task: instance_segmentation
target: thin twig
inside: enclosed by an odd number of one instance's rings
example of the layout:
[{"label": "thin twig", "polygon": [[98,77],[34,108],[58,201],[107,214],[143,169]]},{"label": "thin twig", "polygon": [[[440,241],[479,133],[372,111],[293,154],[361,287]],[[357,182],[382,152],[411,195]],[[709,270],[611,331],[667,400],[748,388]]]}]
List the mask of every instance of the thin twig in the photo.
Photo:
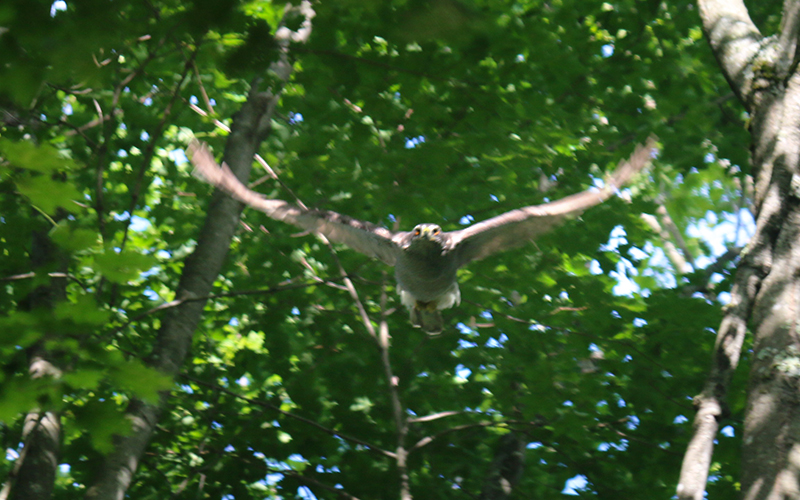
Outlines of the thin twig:
[{"label": "thin twig", "polygon": [[155,151],[156,144],[161,137],[164,131],[174,105],[179,95],[183,84],[187,77],[197,55],[199,50],[199,45],[192,53],[184,65],[184,69],[173,90],[171,97],[163,111],[161,119],[149,139],[145,151],[142,156],[142,161],[134,187],[131,191],[131,199],[129,204],[128,213],[130,215],[124,228],[120,248],[124,249],[129,236],[130,226],[133,220],[133,215],[141,194],[145,173],[149,170]]},{"label": "thin twig", "polygon": [[[262,289],[247,290],[234,292],[229,292],[193,297],[185,297],[164,303],[152,308],[137,315],[130,319],[122,325],[114,329],[111,333],[113,334],[118,332],[132,324],[151,314],[180,306],[182,304],[191,302],[202,301],[219,298],[247,295],[267,295],[289,290],[300,289],[318,285],[320,283],[316,281],[312,283],[296,283],[283,285]],[[333,278],[337,280],[343,278]]]},{"label": "thin twig", "polygon": [[326,427],[310,419],[288,412],[273,404],[243,396],[225,388],[220,386],[208,383],[185,374],[180,374],[181,377],[203,386],[222,392],[242,401],[258,406],[272,410],[282,415],[299,421],[311,426],[328,434],[367,448],[390,458],[395,459],[396,455],[392,452],[380,448],[366,441],[347,435]]},{"label": "thin twig", "polygon": [[201,79],[198,68],[194,60],[192,60],[192,68],[198,85],[200,89],[200,92],[209,114],[214,115],[215,111],[206,91]]},{"label": "thin twig", "polygon": [[274,473],[282,474],[293,478],[299,481],[308,483],[333,493],[348,500],[360,500],[356,497],[349,494],[342,490],[323,483],[315,479],[303,475],[291,470],[269,469]]},{"label": "thin twig", "polygon": [[408,423],[420,423],[433,421],[438,419],[458,415],[465,413],[461,411],[447,411],[445,412],[441,412],[421,417],[408,419]]}]

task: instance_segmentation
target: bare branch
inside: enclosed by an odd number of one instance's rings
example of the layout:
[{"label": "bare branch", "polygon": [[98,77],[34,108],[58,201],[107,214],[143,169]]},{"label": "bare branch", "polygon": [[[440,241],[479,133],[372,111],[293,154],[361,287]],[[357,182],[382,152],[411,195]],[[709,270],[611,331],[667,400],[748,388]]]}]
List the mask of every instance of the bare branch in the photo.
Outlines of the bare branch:
[{"label": "bare branch", "polygon": [[506,427],[508,423],[506,422],[500,422],[488,421],[486,422],[481,422],[470,424],[466,424],[453,427],[444,430],[440,432],[423,438],[417,441],[409,450],[410,452],[423,447],[429,444],[435,440],[447,434],[475,428],[494,427]]},{"label": "bare branch", "polygon": [[662,227],[657,217],[643,212],[640,217],[661,239],[665,253],[675,269],[680,274],[686,274],[691,272],[691,267],[673,242],[670,233]]},{"label": "bare branch", "polygon": [[[204,302],[208,300],[226,297],[230,297],[248,295],[269,295],[289,290],[306,288],[312,286],[316,286],[320,283],[316,281],[312,283],[291,283],[263,289],[245,290],[234,292],[228,292],[216,294],[207,294],[202,296],[186,297],[166,302],[136,315],[120,326],[114,329],[111,333],[115,333],[119,331],[149,315],[162,311],[172,309],[191,302]],[[319,281],[328,284],[330,282],[321,280]]]},{"label": "bare branch", "polygon": [[459,415],[465,413],[460,411],[447,411],[445,412],[441,412],[421,417],[408,419],[408,423],[420,423],[427,422],[451,416]]},{"label": "bare branch", "polygon": [[207,110],[209,114],[214,115],[215,113],[213,106],[210,100],[200,77],[199,70],[193,59],[192,61],[192,67],[195,78],[198,85],[200,89],[201,95],[206,106]]},{"label": "bare branch", "polygon": [[[155,153],[156,145],[164,132],[167,122],[184,82],[188,76],[191,69],[194,65],[194,61],[199,51],[199,45],[191,54],[184,64],[183,72],[172,90],[172,94],[165,108],[161,114],[161,119],[152,133],[147,143],[147,146],[142,156],[142,162],[133,188],[131,191],[131,198],[128,210],[130,215],[124,228],[120,248],[124,249],[129,236],[130,226],[133,220],[132,216],[141,196],[145,174],[150,168]],[[114,303],[113,297],[110,303]]]},{"label": "bare branch", "polygon": [[717,333],[711,369],[702,393],[695,398],[696,413],[693,426],[694,432],[684,456],[677,491],[679,500],[700,500],[704,498],[707,479],[720,419],[727,413],[724,402],[732,375],[738,364],[747,326],[760,279],[752,267],[742,263],[737,273],[735,282],[731,292],[731,301]]},{"label": "bare branch", "polygon": [[185,374],[179,376],[192,382],[229,395],[253,405],[268,409],[276,412],[287,417],[304,423],[328,434],[367,448],[387,457],[395,459],[396,455],[392,452],[383,449],[368,442],[336,431],[326,427],[310,419],[288,412],[273,404],[240,395],[223,387],[205,382]]}]

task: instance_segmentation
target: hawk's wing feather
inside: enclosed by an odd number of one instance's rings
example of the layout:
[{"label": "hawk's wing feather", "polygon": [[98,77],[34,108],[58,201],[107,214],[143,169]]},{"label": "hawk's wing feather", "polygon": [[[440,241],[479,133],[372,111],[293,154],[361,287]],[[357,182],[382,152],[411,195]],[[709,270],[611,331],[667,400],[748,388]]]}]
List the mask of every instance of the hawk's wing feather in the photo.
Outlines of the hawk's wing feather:
[{"label": "hawk's wing feather", "polygon": [[449,245],[456,253],[460,267],[472,261],[484,258],[494,253],[525,245],[534,238],[548,231],[568,217],[578,215],[586,209],[599,204],[611,197],[617,189],[626,183],[638,172],[650,162],[652,152],[656,146],[656,139],[652,136],[644,146],[639,145],[629,159],[621,162],[601,189],[581,192],[550,203],[513,210],[458,231],[448,233],[450,240]]},{"label": "hawk's wing feather", "polygon": [[186,151],[195,167],[195,173],[198,177],[224,191],[237,200],[265,213],[272,219],[289,223],[305,230],[320,233],[332,241],[343,244],[368,256],[379,259],[389,265],[395,265],[399,246],[391,240],[395,233],[379,226],[330,211],[310,210],[299,207],[282,200],[269,199],[245,186],[233,173],[225,163],[219,165],[205,144],[194,141]]}]

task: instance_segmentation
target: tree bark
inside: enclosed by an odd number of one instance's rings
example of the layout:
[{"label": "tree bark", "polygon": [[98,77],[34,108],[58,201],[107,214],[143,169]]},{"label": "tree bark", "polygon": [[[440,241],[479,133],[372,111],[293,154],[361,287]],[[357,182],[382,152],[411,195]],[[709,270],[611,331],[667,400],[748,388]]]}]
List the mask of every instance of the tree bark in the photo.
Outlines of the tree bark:
[{"label": "tree bark", "polygon": [[730,377],[738,362],[745,329],[748,323],[754,334],[754,355],[750,374],[743,440],[741,486],[745,500],[800,499],[800,337],[797,323],[800,295],[800,76],[796,72],[798,60],[797,45],[800,28],[800,1],[785,0],[780,33],[776,37],[762,38],[741,0],[698,0],[703,26],[713,52],[729,84],[751,116],[752,168],[755,185],[756,232],[743,254],[732,294],[732,303],[719,330],[711,373],[703,393],[697,400],[699,408],[695,421],[695,433],[685,456],[678,489],[679,499],[702,499],[720,418],[725,414],[724,399]]},{"label": "tree bark", "polygon": [[757,238],[750,244],[768,271],[755,298],[751,322],[754,333],[754,353],[749,382],[742,454],[742,485],[745,499],[775,499],[800,498],[800,372],[800,338],[798,334],[798,312],[800,297],[800,175],[798,157],[800,150],[800,75],[793,74],[782,91],[765,97],[763,106],[754,113],[753,128],[754,141],[753,162],[760,167],[757,181],[764,189],[756,191],[756,201],[759,213],[757,220]]},{"label": "tree bark", "polygon": [[502,436],[498,441],[491,466],[487,474],[479,499],[484,500],[505,500],[509,498],[514,488],[519,482],[523,475],[526,444],[522,434],[513,431]]},{"label": "tree bark", "polygon": [[[212,291],[213,284],[221,269],[244,206],[220,191],[215,191],[195,250],[186,262],[176,295],[177,299],[207,296]],[[116,438],[114,450],[106,457],[94,483],[87,491],[85,498],[92,500],[123,500],[141,457],[150,440],[168,396],[165,392],[157,405],[134,399],[126,411],[133,424],[130,435]],[[280,89],[259,92],[257,79],[253,85],[247,100],[234,116],[224,153],[224,160],[238,178],[244,182],[249,176],[254,157],[261,143],[270,131],[270,122],[280,95]],[[187,301],[174,308],[164,321],[158,333],[157,342],[149,359],[150,365],[173,378],[179,371],[188,353],[194,331],[201,318],[206,301]],[[277,76],[276,80],[282,84],[288,81],[292,70],[287,55],[289,41],[304,42],[309,37],[314,13],[308,1],[303,1],[299,7],[287,7],[286,15],[299,15],[305,19],[296,33],[282,26],[275,34],[283,55],[268,68]]]},{"label": "tree bark", "polygon": [[[209,295],[223,264],[243,206],[218,191],[213,198],[195,250],[186,262],[176,296],[180,299]],[[150,440],[168,395],[163,393],[159,404],[151,404],[135,399],[128,405],[127,414],[133,424],[130,435],[116,438],[114,450],[106,458],[94,484],[87,492],[86,499],[121,500],[130,484],[141,456]],[[254,89],[234,118],[224,157],[225,161],[240,179],[248,179],[254,154],[268,131],[269,115],[273,108],[273,99]],[[170,376],[176,376],[188,353],[194,331],[201,318],[206,301],[188,301],[174,308],[164,321],[158,335],[158,339],[149,360],[150,365]]]},{"label": "tree bark", "polygon": [[[59,458],[61,439],[61,426],[60,415],[47,409],[36,409],[29,412],[25,417],[22,434],[23,447],[16,461],[12,472],[0,492],[0,500],[47,500],[52,496]],[[65,271],[67,266],[66,258],[48,237],[48,228],[33,230],[32,235],[30,256],[32,269],[46,273],[51,270]],[[31,311],[40,310],[52,310],[57,302],[64,300],[66,293],[66,278],[51,278],[49,283],[34,289],[21,307]],[[29,374],[32,378],[47,377],[59,378],[61,372],[51,363],[49,353],[41,346],[45,343],[41,340],[29,350]],[[44,332],[45,338],[59,332]]]}]

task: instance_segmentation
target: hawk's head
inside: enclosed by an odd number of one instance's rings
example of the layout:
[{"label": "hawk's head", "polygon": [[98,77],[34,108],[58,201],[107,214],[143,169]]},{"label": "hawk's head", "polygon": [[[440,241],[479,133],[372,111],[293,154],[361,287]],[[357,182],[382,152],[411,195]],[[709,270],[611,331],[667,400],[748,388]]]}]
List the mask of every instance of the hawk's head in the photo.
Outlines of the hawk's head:
[{"label": "hawk's head", "polygon": [[418,224],[412,231],[407,234],[402,246],[413,251],[424,252],[426,253],[431,252],[441,253],[446,247],[447,237],[438,224]]}]

